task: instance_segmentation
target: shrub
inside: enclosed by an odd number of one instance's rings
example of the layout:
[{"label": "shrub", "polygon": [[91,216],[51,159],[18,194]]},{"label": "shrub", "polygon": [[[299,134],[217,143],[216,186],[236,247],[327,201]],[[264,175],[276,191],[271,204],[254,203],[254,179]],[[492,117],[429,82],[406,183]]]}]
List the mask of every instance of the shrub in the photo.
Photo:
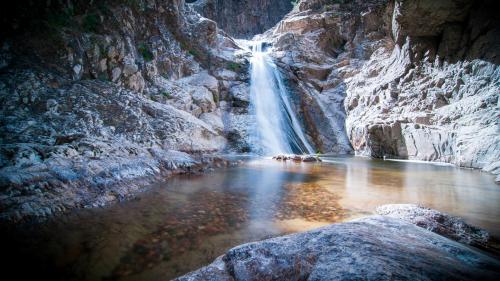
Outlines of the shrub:
[{"label": "shrub", "polygon": [[100,73],[99,73],[97,78],[99,79],[97,80],[104,81],[109,81],[109,79],[107,73],[103,72],[102,72]]},{"label": "shrub", "polygon": [[132,8],[134,8],[141,12],[144,12],[146,9],[145,3],[143,1],[137,0],[124,0],[124,3],[128,6]]},{"label": "shrub", "polygon": [[193,49],[190,49],[188,52],[194,57],[199,57],[199,55],[200,55],[198,51]]},{"label": "shrub", "polygon": [[216,104],[220,103],[219,102],[219,95],[214,93],[213,95],[213,99]]},{"label": "shrub", "polygon": [[84,31],[89,32],[96,32],[99,21],[98,15],[94,14],[89,14],[84,17],[82,24]]},{"label": "shrub", "polygon": [[171,93],[167,91],[163,91],[165,92],[162,92],[162,95],[168,99],[171,99],[172,97]]},{"label": "shrub", "polygon": [[241,65],[237,63],[233,62],[231,62],[227,64],[227,68],[231,70],[236,72],[240,70],[241,69]]},{"label": "shrub", "polygon": [[140,44],[138,48],[139,53],[140,53],[146,62],[152,61],[154,58],[154,56],[152,52],[147,48],[145,44]]}]

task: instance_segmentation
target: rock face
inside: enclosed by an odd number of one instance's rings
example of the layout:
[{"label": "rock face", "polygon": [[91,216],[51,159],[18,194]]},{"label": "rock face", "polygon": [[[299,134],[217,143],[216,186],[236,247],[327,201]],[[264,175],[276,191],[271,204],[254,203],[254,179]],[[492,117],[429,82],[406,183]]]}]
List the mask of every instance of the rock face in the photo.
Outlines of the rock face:
[{"label": "rock face", "polygon": [[266,34],[265,39],[273,43],[276,59],[282,62],[283,70],[302,97],[300,104],[307,122],[307,132],[314,137],[316,146],[323,151],[349,152],[351,146],[357,154],[380,158],[384,157],[449,162],[461,166],[481,169],[500,174],[500,143],[499,106],[500,58],[499,54],[500,22],[495,1],[436,1],[428,0],[406,1],[385,1],[381,0],[355,1],[302,0],[297,8]]},{"label": "rock face", "polygon": [[497,280],[500,276],[500,262],[453,241],[406,222],[389,217],[375,216],[346,223],[336,224],[315,230],[242,245],[231,249],[211,264],[175,280],[356,280],[360,279],[377,280],[455,280]]},{"label": "rock face", "polygon": [[412,204],[390,204],[381,206],[376,209],[376,213],[384,216],[388,216],[406,221],[428,230],[465,244],[467,244],[478,247],[487,248],[490,237],[486,231],[467,224],[461,219],[435,210]]},{"label": "rock face", "polygon": [[238,101],[245,99],[247,74],[246,54],[218,29],[215,22],[200,16],[181,0],[166,1],[84,1],[45,2],[26,0],[15,2],[13,10],[2,10],[2,23],[6,36],[0,39],[0,207],[1,213],[0,220],[16,220],[45,217],[75,207],[94,206],[125,197],[140,187],[133,180],[199,169],[207,158],[199,155],[227,150],[245,150],[245,135],[235,123],[248,105]]},{"label": "rock face", "polygon": [[194,0],[192,5],[194,9],[204,16],[217,22],[220,28],[235,38],[242,38],[249,39],[255,35],[260,34],[272,27],[288,13],[292,10],[292,1],[288,0],[254,0],[250,1],[228,0]]}]

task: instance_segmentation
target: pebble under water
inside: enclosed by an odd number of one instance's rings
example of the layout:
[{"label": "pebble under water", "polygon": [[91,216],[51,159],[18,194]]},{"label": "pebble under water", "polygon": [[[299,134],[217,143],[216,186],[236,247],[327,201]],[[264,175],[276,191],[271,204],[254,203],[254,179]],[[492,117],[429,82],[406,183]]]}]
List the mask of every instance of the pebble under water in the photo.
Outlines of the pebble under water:
[{"label": "pebble under water", "polygon": [[416,203],[461,217],[469,223],[487,229],[493,236],[500,237],[500,189],[491,175],[476,171],[434,164],[373,160],[356,157],[324,157],[322,163],[306,163],[280,162],[268,159],[252,159],[237,167],[220,169],[201,175],[186,175],[159,182],[132,200],[107,207],[74,211],[70,214],[57,217],[45,224],[4,234],[2,253],[10,261],[4,264],[12,270],[20,268],[29,269],[16,271],[18,276],[25,274],[53,280],[165,280],[176,277],[207,264],[230,248],[243,243],[310,229],[371,214],[378,205],[393,203]]}]

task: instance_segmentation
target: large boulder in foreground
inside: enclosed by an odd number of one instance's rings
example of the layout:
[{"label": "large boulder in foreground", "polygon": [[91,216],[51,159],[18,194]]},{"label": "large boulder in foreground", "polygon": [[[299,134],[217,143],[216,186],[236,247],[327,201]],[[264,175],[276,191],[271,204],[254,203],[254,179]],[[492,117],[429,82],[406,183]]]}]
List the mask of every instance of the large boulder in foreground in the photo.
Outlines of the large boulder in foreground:
[{"label": "large boulder in foreground", "polygon": [[500,261],[494,259],[458,243],[404,221],[385,216],[374,216],[345,223],[335,224],[315,230],[242,245],[231,249],[209,265],[179,278],[176,280],[366,280],[500,280]]},{"label": "large boulder in foreground", "polygon": [[487,248],[490,237],[487,231],[475,227],[468,224],[460,218],[456,217],[428,208],[413,204],[390,204],[381,206],[376,209],[376,213],[380,215],[388,216],[406,221],[426,229],[462,243],[480,247]]}]

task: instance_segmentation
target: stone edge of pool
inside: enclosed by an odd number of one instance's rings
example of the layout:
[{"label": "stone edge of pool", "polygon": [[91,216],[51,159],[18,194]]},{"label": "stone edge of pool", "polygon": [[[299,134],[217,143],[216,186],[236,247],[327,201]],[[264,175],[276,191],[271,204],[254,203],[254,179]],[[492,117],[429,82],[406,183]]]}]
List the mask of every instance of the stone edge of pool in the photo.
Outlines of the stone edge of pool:
[{"label": "stone edge of pool", "polygon": [[363,279],[374,280],[496,280],[500,279],[500,260],[454,240],[470,245],[479,246],[490,238],[486,231],[468,225],[459,218],[414,204],[390,204],[378,207],[376,212],[383,215],[375,215],[347,222],[334,224],[313,230],[240,245],[231,249],[208,265],[175,279],[179,281],[212,280],[359,280]]},{"label": "stone edge of pool", "polygon": [[12,171],[0,170],[0,224],[8,227],[21,225],[42,223],[53,217],[75,209],[101,207],[117,202],[129,199],[146,190],[149,185],[159,180],[163,180],[175,175],[203,173],[211,169],[238,165],[241,160],[218,154],[189,154],[177,151],[152,151],[153,158],[140,157],[130,160],[115,159],[99,160],[87,163],[65,162],[52,163],[48,166],[26,171]]}]

